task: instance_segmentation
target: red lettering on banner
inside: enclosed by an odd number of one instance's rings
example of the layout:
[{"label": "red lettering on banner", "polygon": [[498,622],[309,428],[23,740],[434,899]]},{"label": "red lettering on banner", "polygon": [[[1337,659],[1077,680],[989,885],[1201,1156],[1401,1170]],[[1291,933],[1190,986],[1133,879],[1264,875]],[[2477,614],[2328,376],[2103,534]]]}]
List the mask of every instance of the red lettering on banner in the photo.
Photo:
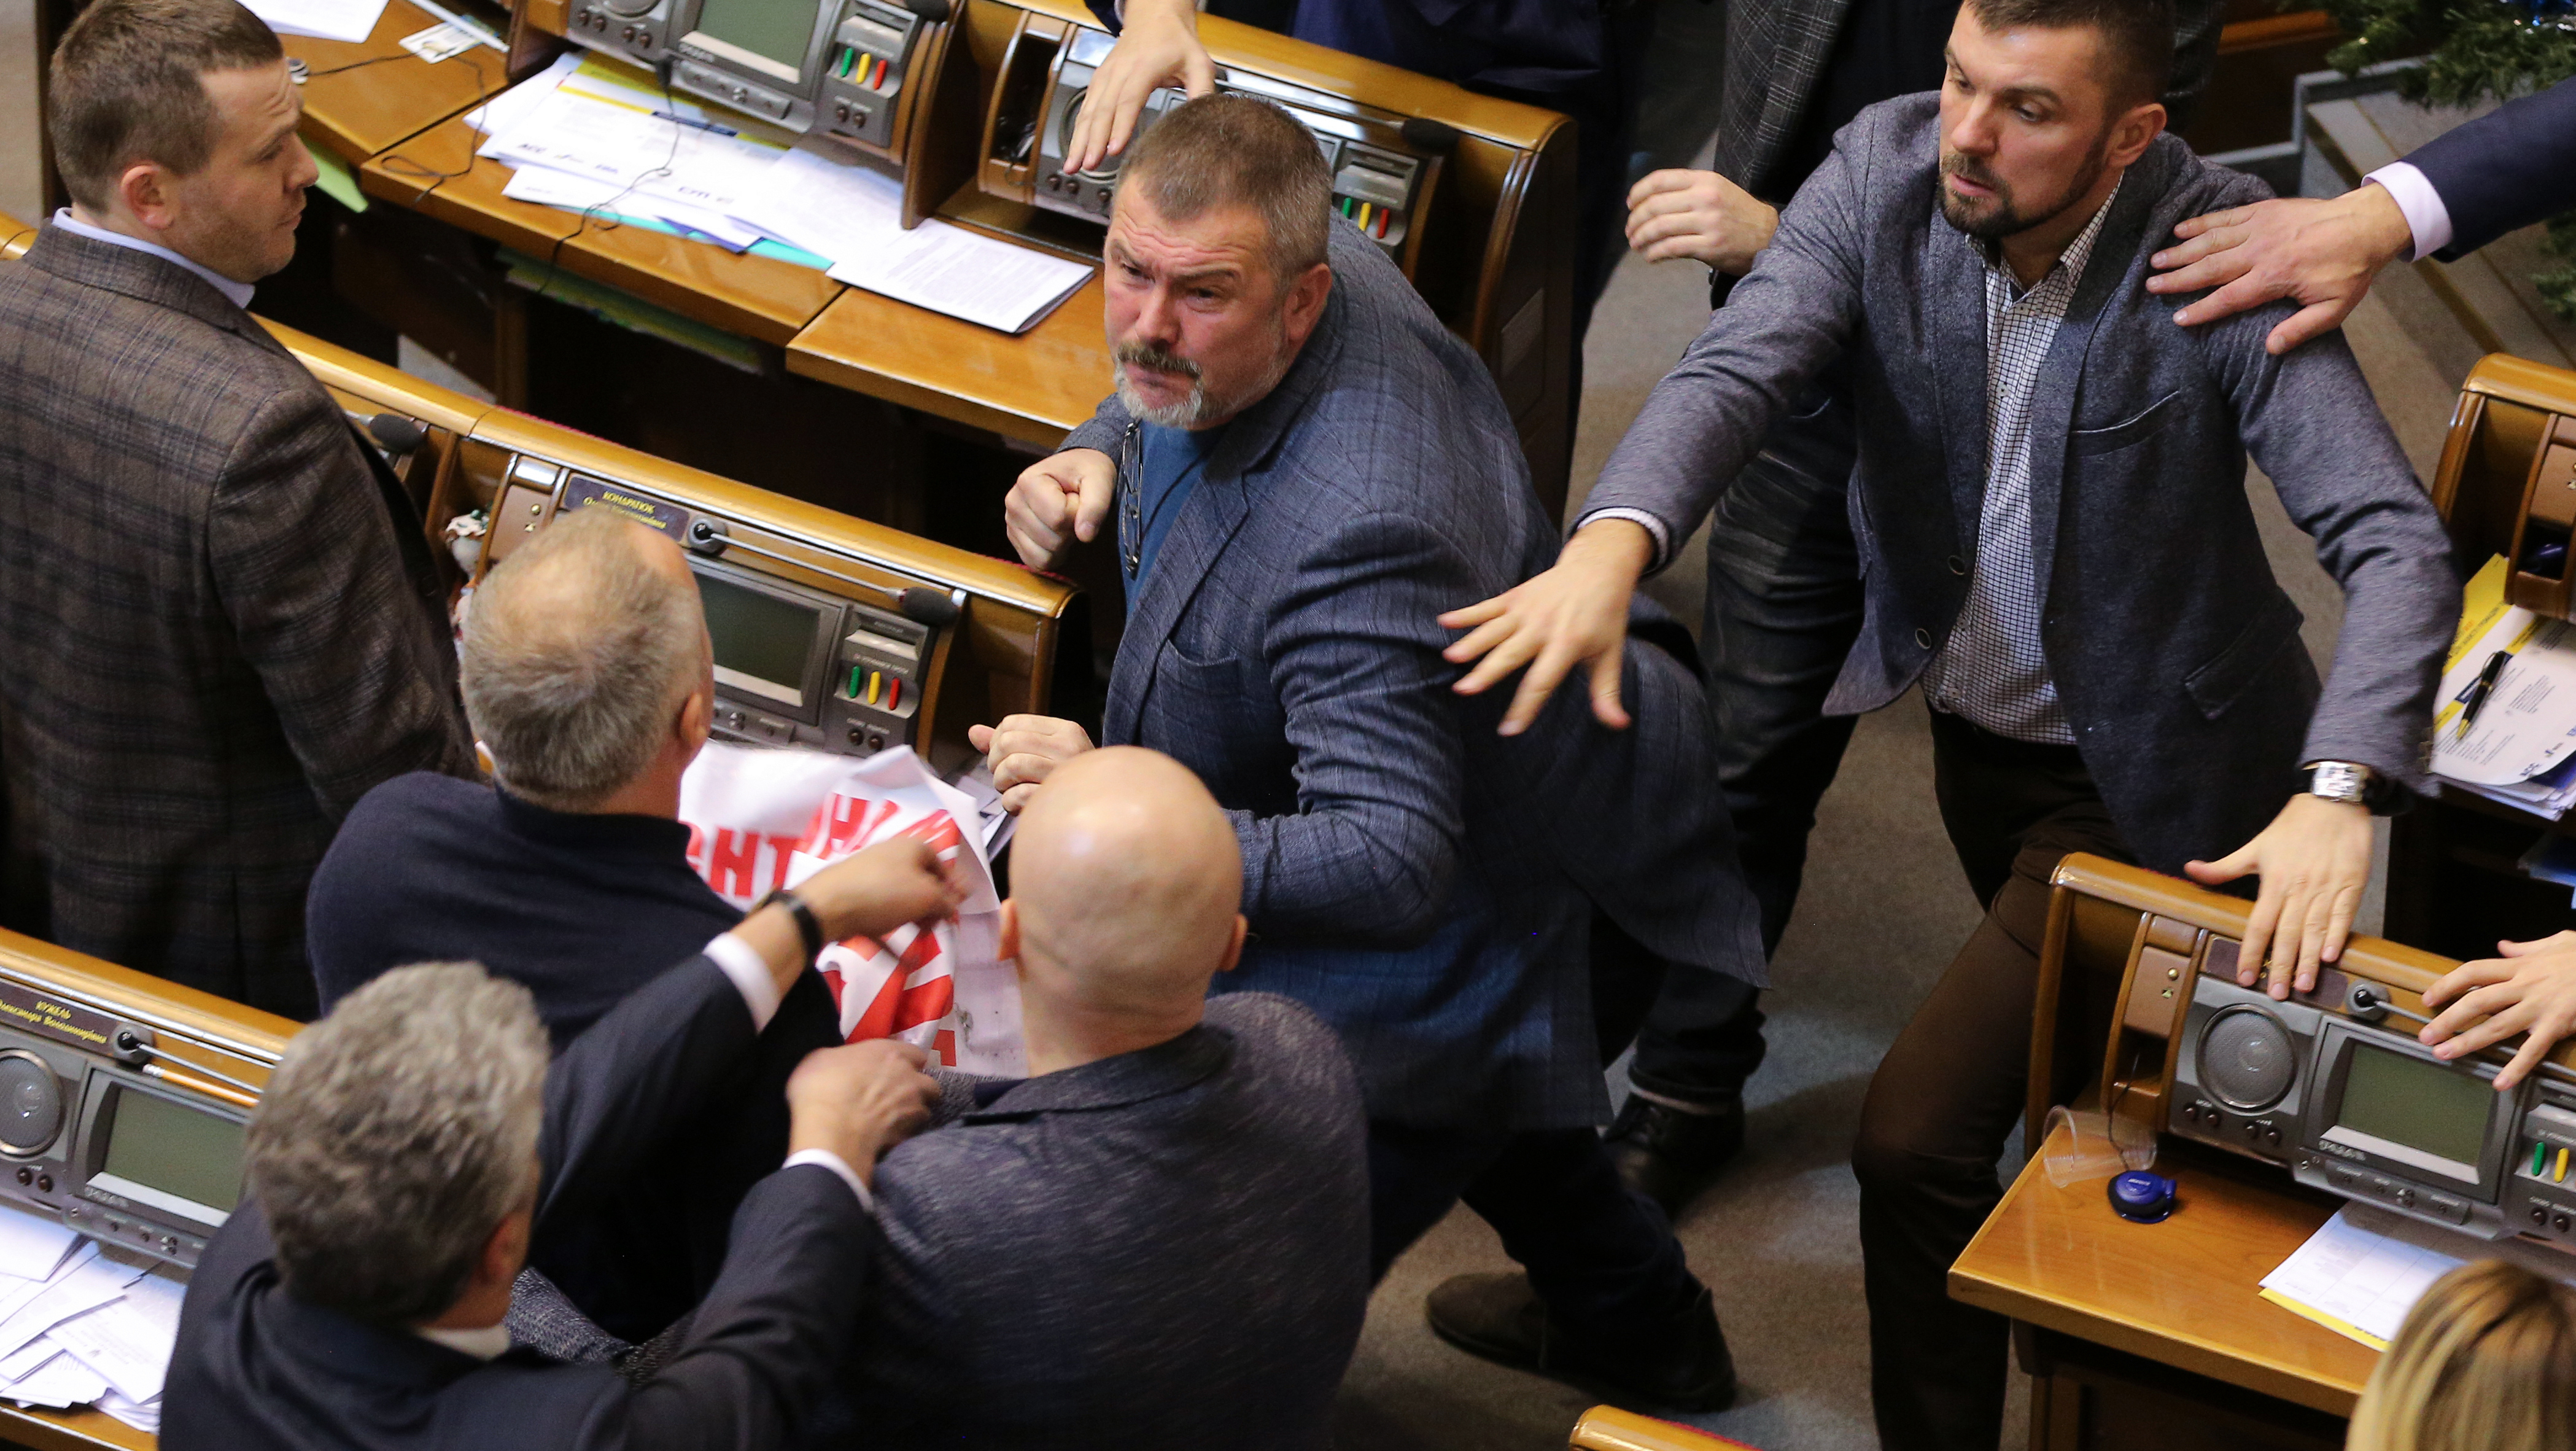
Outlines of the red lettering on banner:
[{"label": "red lettering on banner", "polygon": [[693,871],[698,871],[703,877],[706,846],[706,836],[702,828],[695,823],[685,823],[689,834],[685,857]]},{"label": "red lettering on banner", "polygon": [[963,836],[955,821],[946,811],[939,811],[928,814],[904,829],[901,835],[919,837],[926,841],[935,852],[943,852],[962,844]]},{"label": "red lettering on banner", "polygon": [[801,845],[807,853],[827,860],[843,853],[872,836],[875,830],[899,811],[895,803],[834,793],[821,803]]},{"label": "red lettering on banner", "polygon": [[958,1062],[954,1030],[942,1029],[935,1035],[933,1051],[943,1066],[954,1067]]},{"label": "red lettering on banner", "polygon": [[944,972],[929,981],[904,992],[898,1003],[892,1031],[898,1034],[923,1023],[933,1022],[947,1014],[954,1005],[954,977]]},{"label": "red lettering on banner", "polygon": [[902,991],[902,973],[896,972],[888,975],[867,1007],[859,1016],[844,1040],[852,1043],[884,1038],[891,1034]]},{"label": "red lettering on banner", "polygon": [[786,888],[792,853],[796,850],[801,841],[801,837],[772,835],[764,838],[773,853],[772,882],[771,891]]},{"label": "red lettering on banner", "polygon": [[748,899],[758,895],[756,871],[761,836],[720,827],[714,831],[711,857],[701,873],[720,896],[737,899]]}]

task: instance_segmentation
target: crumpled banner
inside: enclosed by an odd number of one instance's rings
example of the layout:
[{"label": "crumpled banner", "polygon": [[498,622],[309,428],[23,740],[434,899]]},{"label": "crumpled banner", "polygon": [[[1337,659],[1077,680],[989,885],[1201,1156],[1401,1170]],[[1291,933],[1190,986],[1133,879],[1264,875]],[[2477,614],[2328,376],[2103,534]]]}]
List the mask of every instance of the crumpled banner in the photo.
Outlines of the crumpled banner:
[{"label": "crumpled banner", "polygon": [[924,932],[908,924],[880,939],[858,936],[827,945],[816,964],[834,995],[846,1041],[893,1037],[922,1046],[946,1066],[983,1074],[1018,1076],[1025,1072],[1017,977],[997,956],[998,902],[971,798],[936,778],[909,747],[856,758],[809,750],[750,747],[710,741],[683,777],[679,818],[690,828],[689,862],[719,895],[744,909],[775,888],[797,884],[831,862],[896,835],[916,835],[965,862],[972,887],[955,921]]}]

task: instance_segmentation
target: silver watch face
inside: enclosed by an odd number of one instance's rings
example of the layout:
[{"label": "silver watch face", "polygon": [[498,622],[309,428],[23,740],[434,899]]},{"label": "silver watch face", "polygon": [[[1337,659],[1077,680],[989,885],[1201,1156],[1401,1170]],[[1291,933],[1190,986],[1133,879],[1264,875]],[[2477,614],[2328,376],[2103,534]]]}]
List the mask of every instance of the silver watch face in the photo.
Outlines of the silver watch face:
[{"label": "silver watch face", "polygon": [[2344,802],[2359,803],[2365,799],[2369,773],[2366,768],[2345,762],[2328,761],[2318,763],[2313,771],[2309,793],[2324,798]]}]

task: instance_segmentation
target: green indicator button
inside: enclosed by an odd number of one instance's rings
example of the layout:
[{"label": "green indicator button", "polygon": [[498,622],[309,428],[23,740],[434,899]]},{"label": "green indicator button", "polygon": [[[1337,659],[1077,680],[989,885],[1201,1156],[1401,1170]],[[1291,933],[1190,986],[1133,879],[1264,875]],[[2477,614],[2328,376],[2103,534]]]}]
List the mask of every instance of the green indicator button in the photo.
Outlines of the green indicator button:
[{"label": "green indicator button", "polygon": [[2531,1173],[2534,1177],[2540,1177],[2544,1171],[2547,1147],[2545,1143],[2535,1141],[2533,1147]]},{"label": "green indicator button", "polygon": [[859,696],[861,687],[862,667],[853,664],[850,671],[847,692],[848,697],[855,699]]}]

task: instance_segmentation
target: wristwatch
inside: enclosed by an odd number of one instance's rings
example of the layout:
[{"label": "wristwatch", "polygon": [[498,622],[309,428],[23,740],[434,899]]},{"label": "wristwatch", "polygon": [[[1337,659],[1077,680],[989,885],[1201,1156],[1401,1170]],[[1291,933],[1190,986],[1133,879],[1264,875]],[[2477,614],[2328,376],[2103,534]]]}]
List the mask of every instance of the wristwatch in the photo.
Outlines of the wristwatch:
[{"label": "wristwatch", "polygon": [[2323,760],[2311,763],[2311,779],[2307,794],[2328,800],[2365,806],[2374,774],[2368,766],[2346,761]]},{"label": "wristwatch", "polygon": [[815,961],[826,942],[824,931],[815,913],[799,894],[790,889],[780,888],[769,893],[752,907],[754,913],[768,906],[777,905],[786,909],[796,923],[805,951],[805,959],[809,966]]}]

